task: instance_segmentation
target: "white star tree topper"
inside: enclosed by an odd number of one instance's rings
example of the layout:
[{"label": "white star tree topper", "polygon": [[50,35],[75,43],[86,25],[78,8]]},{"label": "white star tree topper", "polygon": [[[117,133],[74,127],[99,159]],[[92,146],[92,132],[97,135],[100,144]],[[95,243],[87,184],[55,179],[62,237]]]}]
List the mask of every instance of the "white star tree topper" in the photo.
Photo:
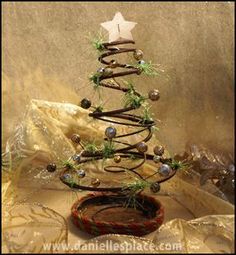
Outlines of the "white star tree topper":
[{"label": "white star tree topper", "polygon": [[108,21],[103,23],[101,23],[101,26],[106,29],[109,33],[109,42],[111,42],[124,39],[133,40],[132,33],[131,35],[131,30],[134,28],[137,23],[128,21],[125,20],[120,12],[117,12],[114,17],[112,21]]}]

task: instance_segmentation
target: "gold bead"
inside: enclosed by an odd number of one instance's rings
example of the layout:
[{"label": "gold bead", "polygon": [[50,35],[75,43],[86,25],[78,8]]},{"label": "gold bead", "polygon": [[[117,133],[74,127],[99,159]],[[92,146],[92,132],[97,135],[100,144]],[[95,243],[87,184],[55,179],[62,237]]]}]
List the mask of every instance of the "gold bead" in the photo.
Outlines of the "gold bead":
[{"label": "gold bead", "polygon": [[140,142],[139,145],[138,143],[136,147],[139,152],[143,153],[147,151],[148,149],[148,147],[145,142]]},{"label": "gold bead", "polygon": [[94,179],[91,181],[91,185],[94,187],[98,187],[100,184],[100,180],[98,179]]},{"label": "gold bead", "polygon": [[76,143],[80,143],[81,139],[79,134],[73,134],[71,138],[72,142]]},{"label": "gold bead", "polygon": [[154,153],[159,156],[162,156],[164,153],[164,147],[162,146],[158,146],[154,147]]},{"label": "gold bead", "polygon": [[133,54],[134,58],[137,60],[141,60],[143,57],[143,52],[140,50],[135,50]]},{"label": "gold bead", "polygon": [[121,157],[119,155],[115,155],[114,158],[114,162],[116,163],[120,163],[121,161]]},{"label": "gold bead", "polygon": [[156,89],[152,90],[151,90],[148,95],[149,99],[153,101],[157,101],[160,97],[160,92]]}]

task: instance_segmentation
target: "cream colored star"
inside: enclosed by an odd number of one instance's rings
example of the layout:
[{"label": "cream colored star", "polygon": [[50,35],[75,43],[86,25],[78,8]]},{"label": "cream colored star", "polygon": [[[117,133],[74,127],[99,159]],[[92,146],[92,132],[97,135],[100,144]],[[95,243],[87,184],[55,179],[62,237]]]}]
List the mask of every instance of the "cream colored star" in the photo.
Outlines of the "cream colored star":
[{"label": "cream colored star", "polygon": [[120,12],[117,12],[114,17],[112,21],[101,23],[101,26],[106,29],[109,33],[109,42],[118,41],[116,40],[126,39],[133,40],[132,33],[131,35],[131,30],[134,28],[137,23],[133,22],[130,22],[125,20]]}]

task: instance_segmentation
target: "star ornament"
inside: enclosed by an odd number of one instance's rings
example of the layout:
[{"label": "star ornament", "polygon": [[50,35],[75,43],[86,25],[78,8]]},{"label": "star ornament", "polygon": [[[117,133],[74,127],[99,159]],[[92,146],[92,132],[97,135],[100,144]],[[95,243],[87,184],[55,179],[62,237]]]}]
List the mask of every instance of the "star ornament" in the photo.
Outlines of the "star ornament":
[{"label": "star ornament", "polygon": [[114,17],[112,21],[101,23],[101,26],[106,29],[109,33],[109,42],[111,42],[124,39],[133,40],[132,33],[131,35],[131,30],[134,28],[137,23],[128,21],[125,20],[120,12],[117,12]]}]

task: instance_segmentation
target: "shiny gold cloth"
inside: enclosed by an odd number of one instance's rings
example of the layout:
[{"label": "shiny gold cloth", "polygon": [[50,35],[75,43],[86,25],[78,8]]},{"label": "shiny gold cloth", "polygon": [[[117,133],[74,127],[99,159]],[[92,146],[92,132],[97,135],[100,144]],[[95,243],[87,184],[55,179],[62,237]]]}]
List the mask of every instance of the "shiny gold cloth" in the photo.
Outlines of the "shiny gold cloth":
[{"label": "shiny gold cloth", "polygon": [[[76,149],[69,139],[72,133],[79,133],[83,141],[101,141],[104,136],[104,131],[107,123],[91,119],[88,115],[88,111],[72,104],[48,102],[41,100],[32,100],[25,115],[24,121],[17,126],[15,134],[8,141],[3,159],[7,166],[3,170],[3,184],[2,188],[3,210],[3,246],[5,251],[12,252],[17,251],[46,252],[41,248],[45,242],[68,242],[72,245],[79,241],[93,242],[97,240],[81,232],[70,223],[70,208],[72,204],[78,197],[82,196],[87,192],[72,191],[63,185],[58,179],[57,174],[50,174],[45,169],[45,165],[52,160],[65,160],[75,153]],[[234,206],[210,193],[215,188],[210,185],[208,190],[203,190],[196,184],[197,174],[181,172],[161,186],[161,192],[155,196],[165,205],[165,221],[163,226],[157,231],[147,236],[143,239],[118,235],[109,235],[98,237],[99,242],[111,239],[123,242],[131,239],[138,243],[147,242],[155,243],[155,252],[161,242],[169,243],[178,241],[182,246],[181,253],[202,252],[233,252],[233,238]],[[107,181],[102,185],[111,186],[122,181],[127,181],[132,177],[124,176],[115,178],[104,173],[100,169],[97,164],[87,174]],[[15,219],[23,215],[24,222],[22,227],[32,225],[23,231]],[[37,227],[44,223],[44,218],[38,218],[44,214],[49,215],[55,215],[49,218],[45,228]],[[48,231],[52,224],[58,231],[51,232],[51,238],[36,238],[40,236],[49,236]],[[154,167],[147,163],[143,168],[147,173]],[[157,140],[154,136],[153,143],[149,145],[150,151]],[[128,131],[123,128],[118,128],[118,132]],[[14,212],[13,216],[8,214],[9,210]],[[159,250],[161,254],[170,250]],[[83,252],[93,252],[88,249]],[[75,252],[69,248],[68,252]],[[134,139],[140,139],[139,135]],[[22,202],[27,202],[26,206]],[[21,233],[17,238],[17,233]],[[150,253],[151,250],[145,252]]]},{"label": "shiny gold cloth", "polygon": [[[176,253],[180,254],[193,253],[233,253],[234,249],[233,230],[233,216],[227,215],[216,216],[210,215],[212,216],[207,216],[193,220],[188,221],[181,219],[174,219],[165,224],[157,231],[156,231],[152,237],[141,238],[132,236],[120,235],[105,235],[94,238],[84,243],[81,247],[88,247],[96,244],[97,243],[103,244],[107,249],[101,252],[110,254],[115,252],[120,253],[128,252],[133,253],[142,253],[140,254],[149,253]],[[115,245],[109,249],[109,243],[120,243],[120,249],[114,249]],[[95,253],[96,251],[87,249],[87,253]],[[150,247],[150,249],[145,249],[145,247]],[[122,246],[121,244],[127,244]]]}]

